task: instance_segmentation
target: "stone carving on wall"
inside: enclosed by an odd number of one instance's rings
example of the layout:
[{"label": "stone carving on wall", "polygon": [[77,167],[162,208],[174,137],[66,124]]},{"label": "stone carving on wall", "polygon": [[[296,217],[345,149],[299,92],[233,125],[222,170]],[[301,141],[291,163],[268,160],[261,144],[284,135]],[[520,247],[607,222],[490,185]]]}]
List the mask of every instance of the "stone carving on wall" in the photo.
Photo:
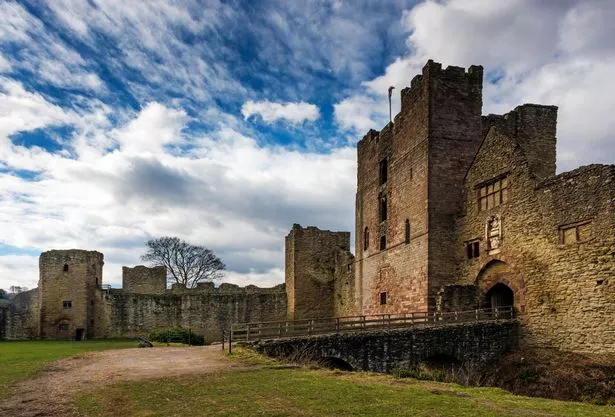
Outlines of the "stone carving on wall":
[{"label": "stone carving on wall", "polygon": [[495,254],[500,252],[502,241],[502,221],[500,215],[493,215],[488,218],[486,224],[486,235],[487,249],[489,254]]}]

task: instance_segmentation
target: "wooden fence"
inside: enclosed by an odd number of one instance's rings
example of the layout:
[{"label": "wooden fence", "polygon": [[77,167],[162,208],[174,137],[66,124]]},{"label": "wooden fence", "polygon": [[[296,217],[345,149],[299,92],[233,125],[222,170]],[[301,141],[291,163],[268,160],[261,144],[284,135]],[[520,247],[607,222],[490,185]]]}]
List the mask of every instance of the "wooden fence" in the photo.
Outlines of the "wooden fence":
[{"label": "wooden fence", "polygon": [[246,342],[263,339],[269,339],[337,333],[410,328],[414,327],[466,322],[501,320],[514,318],[514,307],[509,306],[488,309],[454,312],[416,312],[401,314],[387,314],[324,318],[316,318],[287,321],[258,322],[231,325],[228,342]]}]

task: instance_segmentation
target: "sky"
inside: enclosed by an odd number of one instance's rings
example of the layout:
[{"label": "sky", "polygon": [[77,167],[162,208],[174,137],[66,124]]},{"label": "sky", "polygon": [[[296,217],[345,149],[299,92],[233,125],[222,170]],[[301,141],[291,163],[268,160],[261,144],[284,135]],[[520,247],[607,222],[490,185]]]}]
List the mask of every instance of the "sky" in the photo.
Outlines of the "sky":
[{"label": "sky", "polygon": [[557,160],[558,173],[591,163],[615,163],[615,2],[608,0],[505,0],[391,1],[329,0],[195,1],[80,0],[26,1],[0,0],[0,287],[38,285],[38,255],[45,250],[79,248],[104,252],[104,283],[121,286],[121,265],[138,265],[147,240],[168,234],[211,249],[228,265],[223,282],[269,286],[284,282],[284,238],[294,222],[332,230],[353,230],[356,183],[356,143],[370,128],[381,129],[388,120],[387,88],[394,85],[393,112],[399,111],[399,92],[430,58],[447,66],[485,66],[483,113],[504,113],[525,102],[559,105]]}]

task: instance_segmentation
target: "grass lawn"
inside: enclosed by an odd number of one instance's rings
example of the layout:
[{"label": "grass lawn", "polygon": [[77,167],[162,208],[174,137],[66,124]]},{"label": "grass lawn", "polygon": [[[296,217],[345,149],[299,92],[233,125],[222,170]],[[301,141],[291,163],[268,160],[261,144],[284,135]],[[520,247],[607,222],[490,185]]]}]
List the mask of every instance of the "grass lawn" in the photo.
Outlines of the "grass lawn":
[{"label": "grass lawn", "polygon": [[89,392],[79,392],[76,399],[79,412],[91,417],[98,416],[279,416],[398,416],[428,417],[439,416],[471,417],[496,416],[553,416],[604,417],[615,416],[615,407],[584,404],[515,396],[501,390],[492,388],[466,388],[451,384],[419,381],[409,379],[397,380],[387,375],[382,375],[301,368],[291,369],[266,363],[253,370],[237,371],[194,377],[175,378],[115,384]]},{"label": "grass lawn", "polygon": [[91,340],[78,342],[66,341],[7,341],[0,342],[0,399],[9,396],[9,387],[16,382],[31,376],[50,362],[66,357],[77,355],[83,352],[122,348],[136,347],[137,343],[133,340],[123,339],[109,340]]}]

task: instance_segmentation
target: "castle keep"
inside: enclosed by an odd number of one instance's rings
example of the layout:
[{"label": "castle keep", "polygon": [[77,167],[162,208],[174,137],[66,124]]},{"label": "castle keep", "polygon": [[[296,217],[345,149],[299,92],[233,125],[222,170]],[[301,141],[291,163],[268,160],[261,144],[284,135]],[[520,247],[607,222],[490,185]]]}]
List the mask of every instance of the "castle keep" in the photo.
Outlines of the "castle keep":
[{"label": "castle keep", "polygon": [[[556,106],[523,104],[507,114],[481,116],[483,71],[481,66],[444,68],[431,60],[401,93],[401,112],[380,131],[371,130],[359,141],[356,203],[355,257],[335,255],[346,248],[334,239],[321,238],[321,248],[299,236],[295,226],[287,238],[287,291],[295,297],[291,317],[317,316],[323,313],[323,298],[319,282],[328,275],[332,293],[343,281],[354,295],[343,302],[354,306],[354,314],[382,314],[418,311],[455,311],[513,305],[521,322],[523,343],[584,352],[615,352],[615,165],[589,165],[556,176]],[[321,272],[318,278],[304,271],[318,271],[327,256],[349,262],[346,268],[335,266],[333,276]],[[306,245],[315,256],[295,255],[297,244]],[[336,299],[340,304],[349,293],[338,292]],[[302,231],[313,234],[319,229],[309,228]],[[298,299],[311,304],[299,306]],[[352,270],[352,283],[346,276]]]}]

